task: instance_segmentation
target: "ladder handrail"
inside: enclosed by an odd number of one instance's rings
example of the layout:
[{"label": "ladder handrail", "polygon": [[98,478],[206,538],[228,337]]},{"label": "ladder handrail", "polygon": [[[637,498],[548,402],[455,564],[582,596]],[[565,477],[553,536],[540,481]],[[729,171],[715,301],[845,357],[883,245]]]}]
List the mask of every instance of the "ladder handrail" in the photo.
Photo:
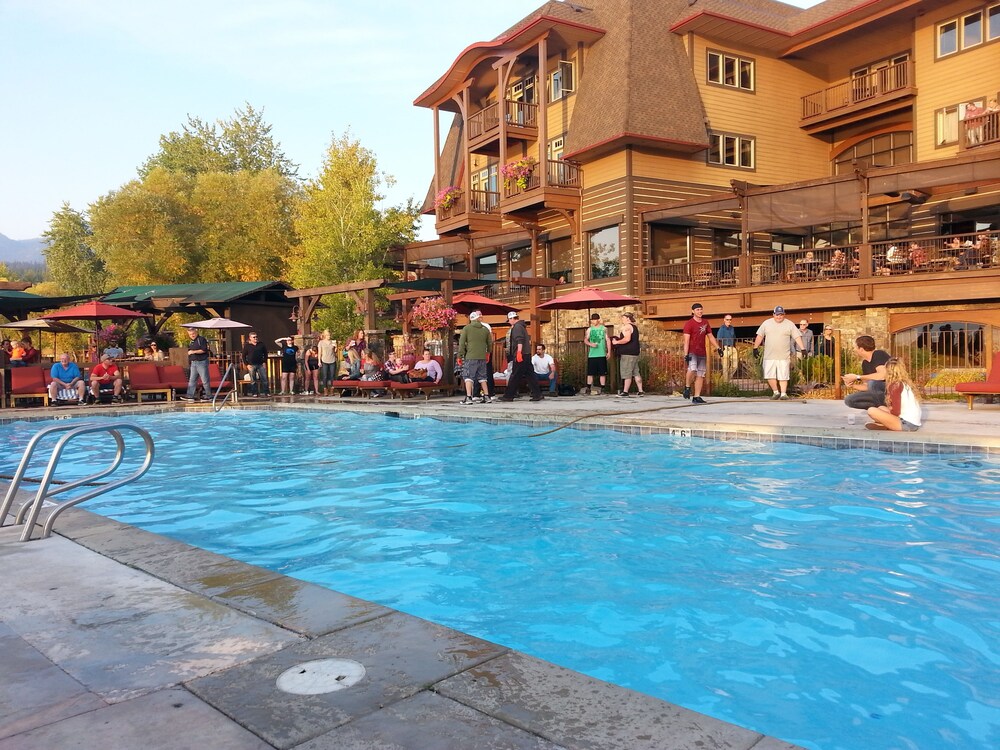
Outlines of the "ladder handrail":
[{"label": "ladder handrail", "polygon": [[[219,412],[224,407],[226,402],[231,394],[233,397],[233,402],[237,403],[238,399],[237,395],[238,385],[236,377],[235,363],[231,362],[220,380],[220,383],[213,396],[211,404],[214,412]],[[233,376],[233,385],[231,391],[225,395],[221,403],[217,406],[215,405],[219,395],[226,383],[226,380],[231,372]]]},{"label": "ladder handrail", "polygon": [[[42,430],[30,440],[0,509],[0,525],[4,521],[23,478],[31,457],[41,439],[56,432],[66,431],[54,447],[47,466],[34,499],[22,504],[15,517],[15,524],[26,523],[19,541],[29,541],[45,500],[108,475],[115,471],[121,465],[124,455],[124,440],[120,431],[127,430],[135,432],[142,438],[146,448],[145,458],[138,470],[123,478],[103,485],[56,505],[46,519],[40,538],[47,538],[50,534],[56,518],[66,509],[134,481],[147,472],[154,458],[155,450],[152,438],[146,430],[128,423],[114,423],[101,425],[56,425]],[[115,457],[109,467],[82,479],[71,482],[49,491],[57,465],[67,444],[75,438],[97,432],[107,432],[114,438],[117,448]]]}]

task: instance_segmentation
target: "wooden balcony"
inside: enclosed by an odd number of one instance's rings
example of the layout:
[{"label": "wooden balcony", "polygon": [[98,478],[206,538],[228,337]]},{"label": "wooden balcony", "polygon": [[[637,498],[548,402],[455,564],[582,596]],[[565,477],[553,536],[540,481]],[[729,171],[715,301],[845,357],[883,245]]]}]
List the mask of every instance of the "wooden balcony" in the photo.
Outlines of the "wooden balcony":
[{"label": "wooden balcony", "polygon": [[472,190],[462,192],[453,205],[448,208],[437,207],[435,228],[438,234],[442,236],[451,233],[463,231],[499,231],[501,227],[501,218],[499,210],[500,194],[494,191]]},{"label": "wooden balcony", "polygon": [[[496,282],[482,291],[483,295],[501,302],[521,309],[530,306],[532,285],[520,284],[515,281],[504,280]],[[549,286],[537,287],[540,302],[547,301],[553,297],[553,287]]]},{"label": "wooden balcony", "polygon": [[562,160],[547,160],[546,164],[547,174],[546,185],[542,185],[541,170],[536,168],[526,181],[525,185],[521,186],[512,181],[504,186],[502,193],[501,208],[504,213],[514,213],[527,210],[537,210],[545,208],[580,209],[583,181],[581,168],[576,164]]},{"label": "wooden balcony", "polygon": [[801,98],[801,113],[800,128],[809,133],[817,133],[910,106],[917,93],[912,61],[906,61],[857,77],[851,78]]},{"label": "wooden balcony", "polygon": [[742,257],[650,266],[643,269],[644,295],[650,315],[657,317],[687,317],[692,293],[697,292],[699,300],[717,311],[766,311],[779,304],[791,310],[839,309],[865,306],[988,300],[997,300],[1000,283],[1000,230],[959,237],[933,237],[876,242],[871,245],[871,269],[862,274],[860,255],[855,248],[824,247],[792,252],[752,255],[744,272]]},{"label": "wooden balcony", "polygon": [[984,146],[1000,144],[1000,111],[996,112],[988,112],[981,116],[970,118],[960,122],[959,135],[959,147],[963,151]]},{"label": "wooden balcony", "polygon": [[508,145],[513,145],[520,142],[537,140],[538,130],[538,105],[524,102],[504,100],[502,112],[499,104],[493,103],[469,117],[467,130],[470,152],[498,156],[500,151],[500,127],[501,117],[506,117],[506,133]]}]

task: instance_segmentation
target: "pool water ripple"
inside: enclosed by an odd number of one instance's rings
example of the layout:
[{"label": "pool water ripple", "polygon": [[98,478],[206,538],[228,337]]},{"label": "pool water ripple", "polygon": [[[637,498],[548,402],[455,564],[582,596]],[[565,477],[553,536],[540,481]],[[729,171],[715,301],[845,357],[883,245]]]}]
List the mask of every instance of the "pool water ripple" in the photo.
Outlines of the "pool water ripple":
[{"label": "pool water ripple", "polygon": [[[788,445],[719,442],[569,430],[532,440],[530,427],[392,419],[367,414],[225,413],[159,415],[143,422],[157,440],[157,462],[143,482],[87,504],[87,508],[279,572],[381,603],[816,750],[919,748],[991,749],[1000,746],[1000,627],[994,581],[1000,562],[995,543],[1000,466],[979,457],[918,458]],[[3,435],[16,450],[39,426],[9,425]],[[86,448],[69,474],[82,472],[98,451]],[[19,452],[10,452],[0,468],[10,474]]]}]

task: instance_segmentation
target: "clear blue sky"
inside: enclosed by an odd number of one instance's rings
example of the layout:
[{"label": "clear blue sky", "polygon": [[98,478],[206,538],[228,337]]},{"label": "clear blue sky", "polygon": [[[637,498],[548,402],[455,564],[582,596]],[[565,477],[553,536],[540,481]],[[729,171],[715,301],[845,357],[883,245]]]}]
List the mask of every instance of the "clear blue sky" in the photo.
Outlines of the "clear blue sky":
[{"label": "clear blue sky", "polygon": [[[136,168],[157,149],[159,135],[179,129],[190,115],[209,121],[228,118],[246,102],[263,111],[272,133],[304,177],[315,176],[332,136],[347,130],[376,155],[381,169],[398,180],[386,193],[389,205],[423,198],[433,171],[431,113],[411,102],[446,70],[457,54],[469,44],[491,38],[543,4],[543,0],[505,0],[495,3],[468,3],[453,12],[447,4],[399,0],[168,0],[0,0],[0,233],[17,240],[38,237],[64,201],[83,212],[92,201],[136,176]],[[807,6],[815,2],[798,0],[793,4]]]}]

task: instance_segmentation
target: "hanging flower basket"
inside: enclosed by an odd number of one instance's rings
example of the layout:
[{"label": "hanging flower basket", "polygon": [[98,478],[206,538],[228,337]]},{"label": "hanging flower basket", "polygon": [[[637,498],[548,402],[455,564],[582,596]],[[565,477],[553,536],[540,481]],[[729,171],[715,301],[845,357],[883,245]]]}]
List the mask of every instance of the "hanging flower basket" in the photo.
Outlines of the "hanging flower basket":
[{"label": "hanging flower basket", "polygon": [[437,193],[434,202],[435,209],[450,209],[457,203],[462,193],[461,189],[457,186],[448,186]]},{"label": "hanging flower basket", "polygon": [[533,157],[528,157],[517,161],[504,164],[500,170],[505,182],[505,187],[510,188],[512,183],[523,190],[527,188],[529,179],[538,163]]},{"label": "hanging flower basket", "polygon": [[411,312],[410,319],[415,326],[424,331],[439,331],[448,329],[458,314],[455,309],[446,305],[442,297],[429,297],[421,300],[414,305]]}]

